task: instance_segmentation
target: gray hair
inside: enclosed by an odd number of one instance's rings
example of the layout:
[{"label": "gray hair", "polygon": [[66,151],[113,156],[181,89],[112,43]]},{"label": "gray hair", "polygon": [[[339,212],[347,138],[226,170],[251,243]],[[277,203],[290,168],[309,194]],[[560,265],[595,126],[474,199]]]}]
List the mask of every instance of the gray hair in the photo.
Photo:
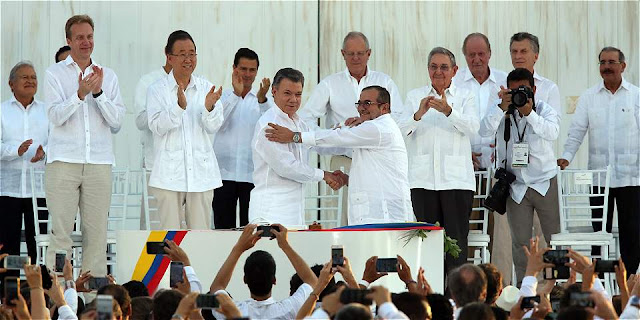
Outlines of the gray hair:
[{"label": "gray hair", "polygon": [[472,38],[478,37],[482,38],[485,42],[487,46],[489,52],[491,52],[491,46],[489,41],[486,35],[483,34],[478,32],[474,32],[476,33],[472,33],[466,36],[463,42],[462,51],[465,56],[466,54],[466,48],[468,40],[470,40]]},{"label": "gray hair", "polygon": [[622,62],[620,63],[625,62],[625,56],[623,52],[619,49],[611,46],[607,46],[602,49],[599,54],[598,56],[599,60],[601,55],[603,52],[618,52],[619,56],[619,61]]},{"label": "gray hair", "polygon": [[520,32],[513,35],[510,40],[510,48],[513,43],[513,42],[517,42],[525,40],[529,40],[530,43],[534,52],[534,53],[538,54],[540,46],[539,42],[538,37],[534,35],[527,32]]},{"label": "gray hair", "polygon": [[302,83],[303,88],[304,86],[304,75],[298,70],[291,68],[283,68],[278,71],[274,77],[272,86],[276,88],[279,86],[280,82],[284,79],[288,79],[293,82],[296,83]]},{"label": "gray hair", "polygon": [[449,50],[443,47],[434,47],[430,52],[428,56],[428,61],[426,62],[430,63],[433,56],[433,55],[438,54],[443,54],[449,57],[450,60],[453,68],[454,67],[456,66],[456,62],[455,55]]},{"label": "gray hair", "polygon": [[369,50],[370,48],[369,42],[367,37],[361,32],[354,31],[350,31],[345,37],[343,41],[342,50],[345,50],[347,41],[356,38],[360,38],[364,40],[366,49]]},{"label": "gray hair", "polygon": [[20,68],[25,67],[27,66],[32,68],[35,72],[35,68],[32,62],[27,60],[25,60],[18,62],[11,70],[9,76],[9,81],[15,81],[17,76],[17,73]]}]

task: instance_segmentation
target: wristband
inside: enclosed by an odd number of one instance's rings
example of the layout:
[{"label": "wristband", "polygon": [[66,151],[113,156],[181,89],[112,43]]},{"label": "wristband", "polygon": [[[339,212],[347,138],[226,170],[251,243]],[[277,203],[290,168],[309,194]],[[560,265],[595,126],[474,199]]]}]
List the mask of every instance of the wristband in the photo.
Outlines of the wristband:
[{"label": "wristband", "polygon": [[358,283],[360,285],[362,285],[366,287],[367,289],[370,285],[371,284],[367,281],[363,279],[361,280],[359,280]]},{"label": "wristband", "polygon": [[98,98],[101,94],[102,96],[103,91],[102,89],[100,92],[96,94],[92,94],[93,98]]},{"label": "wristband", "polygon": [[413,280],[411,280],[405,283],[407,290],[409,286],[412,282],[413,283],[417,284],[417,281]]}]

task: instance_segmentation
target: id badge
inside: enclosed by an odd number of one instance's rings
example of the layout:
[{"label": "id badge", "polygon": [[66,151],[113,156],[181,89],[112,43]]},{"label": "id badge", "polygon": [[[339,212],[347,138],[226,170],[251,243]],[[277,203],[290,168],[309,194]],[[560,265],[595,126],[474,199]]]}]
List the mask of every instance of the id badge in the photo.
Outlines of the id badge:
[{"label": "id badge", "polygon": [[513,143],[512,163],[512,167],[516,167],[521,168],[528,166],[529,154],[529,148],[527,143]]}]

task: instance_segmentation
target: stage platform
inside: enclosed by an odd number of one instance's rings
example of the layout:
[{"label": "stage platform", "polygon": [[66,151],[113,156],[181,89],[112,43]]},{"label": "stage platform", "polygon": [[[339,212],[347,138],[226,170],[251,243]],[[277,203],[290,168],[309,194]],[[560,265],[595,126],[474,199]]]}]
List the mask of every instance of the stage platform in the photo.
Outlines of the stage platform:
[{"label": "stage platform", "polygon": [[[361,279],[366,260],[373,255],[380,257],[394,257],[398,254],[405,258],[415,276],[420,265],[424,268],[426,277],[435,292],[442,293],[444,288],[443,259],[443,231],[437,227],[418,227],[429,230],[425,239],[415,237],[407,243],[401,238],[415,228],[409,227],[400,228],[396,226],[387,228],[359,228],[312,231],[290,231],[288,238],[291,245],[309,265],[323,264],[330,260],[331,245],[344,245],[344,253],[350,260],[356,279]],[[207,291],[214,277],[240,235],[242,231],[224,230],[178,230],[176,231],[121,231],[117,232],[116,253],[116,278],[119,284],[135,279],[145,282],[151,291],[169,286],[169,258],[149,255],[144,251],[146,241],[161,241],[165,239],[174,239],[188,254],[192,265],[203,285],[203,289]],[[243,282],[243,271],[244,261],[253,250],[265,250],[273,255],[277,265],[276,280],[272,295],[277,299],[281,299],[289,295],[289,282],[294,270],[285,255],[279,248],[275,239],[262,238],[254,247],[243,254],[237,264],[231,281],[227,289],[235,299],[245,299],[249,297],[249,290]],[[373,283],[387,286],[393,292],[400,292],[407,289],[394,272]],[[335,279],[342,279],[338,273]]]}]

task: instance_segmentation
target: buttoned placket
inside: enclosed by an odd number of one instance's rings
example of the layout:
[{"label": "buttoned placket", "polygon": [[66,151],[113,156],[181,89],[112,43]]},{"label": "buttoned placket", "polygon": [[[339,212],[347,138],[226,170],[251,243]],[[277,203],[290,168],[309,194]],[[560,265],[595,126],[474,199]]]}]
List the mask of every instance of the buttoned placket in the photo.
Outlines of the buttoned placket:
[{"label": "buttoned placket", "polygon": [[[608,120],[608,132],[607,136],[608,140],[608,163],[611,165],[615,164],[615,135],[616,123],[615,114],[617,111],[616,96],[609,91],[609,90],[605,88],[607,102],[606,106],[607,110],[606,109]],[[622,88],[621,85],[615,93],[619,92]]]},{"label": "buttoned placket", "polygon": [[[21,109],[23,121],[23,137],[22,141],[25,141],[29,139],[29,133],[30,129],[28,123],[29,114],[31,107],[35,101],[28,105],[26,108],[22,106],[22,104],[16,100],[17,106]],[[21,170],[21,189],[22,187],[21,193],[23,196],[27,194],[26,185],[26,178],[27,164],[21,156],[22,167]],[[26,152],[22,155],[26,157]],[[32,144],[29,148],[33,148]]]},{"label": "buttoned placket", "polygon": [[[88,95],[81,101],[83,113],[83,121],[85,129],[85,163],[90,163],[90,155],[91,147],[90,149],[91,140],[90,129],[89,112]],[[82,74],[84,80],[85,76],[88,76],[88,68],[90,72],[91,65],[86,68],[84,73],[80,68],[74,61],[74,66],[76,69],[78,75]]]},{"label": "buttoned placket", "polygon": [[[198,105],[195,101],[191,101],[187,97],[187,108],[186,112],[183,112],[181,120],[182,122],[182,132],[183,138],[185,142],[185,166],[187,169],[186,189],[188,192],[191,191],[191,183],[195,180],[193,167],[194,163],[191,135],[187,132],[191,132],[191,123],[189,120],[188,112],[189,108],[189,102],[195,102],[191,104],[194,106]],[[185,91],[185,96],[187,95],[187,91],[191,91],[195,90],[193,85],[187,87]],[[197,94],[191,97],[193,99],[197,99]]]}]

